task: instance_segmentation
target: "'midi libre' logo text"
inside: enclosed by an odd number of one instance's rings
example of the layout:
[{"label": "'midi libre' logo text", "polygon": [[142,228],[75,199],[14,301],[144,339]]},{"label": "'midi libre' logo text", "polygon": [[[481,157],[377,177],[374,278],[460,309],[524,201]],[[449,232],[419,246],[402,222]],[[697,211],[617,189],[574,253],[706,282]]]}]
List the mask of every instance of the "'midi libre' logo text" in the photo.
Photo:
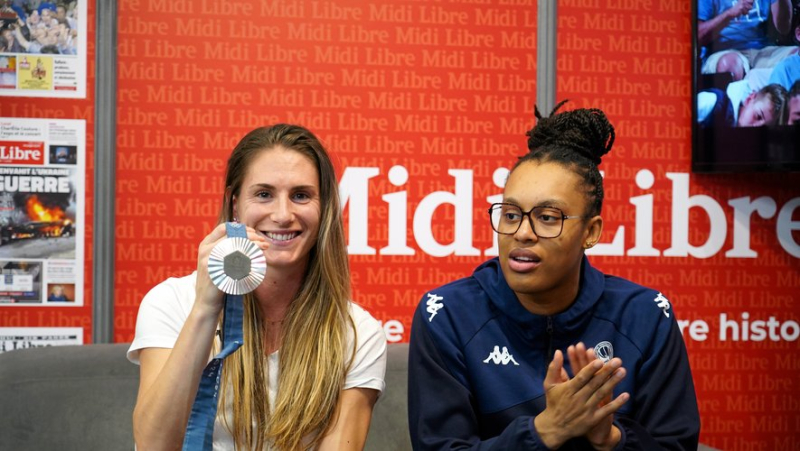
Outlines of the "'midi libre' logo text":
[{"label": "'midi libre' logo text", "polygon": [[0,144],[0,164],[13,164],[36,165],[40,165],[44,163],[44,147],[42,142],[11,142],[5,141]]},{"label": "'midi libre' logo text", "polygon": [[[423,253],[434,257],[455,256],[498,256],[497,235],[492,233],[492,246],[481,250],[473,245],[473,226],[476,206],[481,210],[493,203],[502,202],[502,190],[509,171],[505,168],[497,168],[492,175],[493,188],[477,195],[473,181],[473,170],[461,169],[448,169],[447,174],[454,179],[454,191],[434,191],[421,198],[413,212],[409,211],[408,191],[404,189],[382,195],[380,199],[388,205],[388,244],[378,249],[368,243],[375,216],[369,214],[370,181],[381,174],[379,167],[351,167],[346,168],[340,180],[340,201],[343,209],[349,208],[348,253],[352,255],[388,255],[409,256],[417,254],[415,249],[408,244],[407,217],[412,216],[413,239]],[[759,253],[752,249],[750,225],[755,216],[765,219],[776,218],[775,234],[782,249],[793,257],[800,258],[800,246],[793,236],[794,231],[800,230],[800,222],[792,219],[795,211],[800,207],[800,197],[791,198],[780,209],[773,198],[765,196],[754,198],[747,196],[728,200],[727,204],[732,208],[732,226],[728,224],[726,212],[717,200],[704,194],[689,195],[689,173],[666,172],[666,177],[672,181],[671,204],[670,247],[663,250],[654,247],[654,194],[644,194],[628,198],[635,211],[633,247],[625,248],[626,225],[620,225],[610,233],[611,242],[601,243],[587,251],[588,255],[656,257],[678,257],[711,258],[723,250],[730,227],[733,235],[732,247],[724,252],[727,258],[755,258]],[[432,224],[437,208],[449,204],[454,210],[452,229],[447,230],[451,242],[441,243],[434,235]],[[689,242],[689,214],[692,209],[702,210],[708,218],[709,230],[704,242],[698,245]],[[388,184],[402,189],[409,179],[409,170],[401,165],[395,165],[388,170]],[[647,190],[653,187],[656,178],[649,169],[640,169],[635,177],[636,187]],[[473,200],[483,196],[486,204],[475,206]]]}]

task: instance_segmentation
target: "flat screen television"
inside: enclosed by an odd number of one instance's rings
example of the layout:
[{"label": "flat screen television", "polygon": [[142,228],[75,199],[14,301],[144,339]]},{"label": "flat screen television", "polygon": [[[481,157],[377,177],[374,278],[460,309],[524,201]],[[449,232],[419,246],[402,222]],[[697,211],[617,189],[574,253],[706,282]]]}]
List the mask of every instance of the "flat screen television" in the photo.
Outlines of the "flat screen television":
[{"label": "flat screen television", "polygon": [[693,67],[692,98],[693,122],[692,171],[702,173],[739,172],[773,172],[800,171],[800,0],[779,0],[773,4],[768,0],[693,0]]}]

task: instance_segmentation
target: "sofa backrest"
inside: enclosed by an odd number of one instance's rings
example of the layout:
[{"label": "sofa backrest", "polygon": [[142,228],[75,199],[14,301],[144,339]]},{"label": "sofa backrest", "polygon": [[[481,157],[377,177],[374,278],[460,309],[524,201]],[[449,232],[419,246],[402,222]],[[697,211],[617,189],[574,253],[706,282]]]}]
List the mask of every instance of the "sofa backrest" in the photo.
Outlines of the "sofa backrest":
[{"label": "sofa backrest", "polygon": [[[125,356],[129,344],[102,344],[94,345],[32,348],[0,354],[0,449],[20,451],[63,450],[132,450],[133,446],[131,418],[138,388],[138,366],[128,362]],[[407,422],[406,392],[407,344],[391,344],[388,348],[388,360],[385,391],[376,404],[366,446],[366,450],[411,450]]]},{"label": "sofa backrest", "polygon": [[408,431],[407,384],[408,344],[396,344],[388,344],[388,358],[386,374],[386,386],[385,391],[378,400],[375,406],[365,449],[379,451],[399,451],[412,450]]}]

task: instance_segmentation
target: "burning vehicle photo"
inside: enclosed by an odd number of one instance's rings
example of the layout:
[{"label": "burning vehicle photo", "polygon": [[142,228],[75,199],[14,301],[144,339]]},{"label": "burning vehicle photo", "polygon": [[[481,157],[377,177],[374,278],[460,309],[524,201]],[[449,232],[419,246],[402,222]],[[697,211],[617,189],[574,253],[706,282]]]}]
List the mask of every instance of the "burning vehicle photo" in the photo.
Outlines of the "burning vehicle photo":
[{"label": "burning vehicle photo", "polygon": [[49,258],[73,258],[75,250],[75,221],[70,209],[68,196],[40,194],[25,194],[19,193],[15,196],[8,196],[0,202],[0,248],[5,257]]}]

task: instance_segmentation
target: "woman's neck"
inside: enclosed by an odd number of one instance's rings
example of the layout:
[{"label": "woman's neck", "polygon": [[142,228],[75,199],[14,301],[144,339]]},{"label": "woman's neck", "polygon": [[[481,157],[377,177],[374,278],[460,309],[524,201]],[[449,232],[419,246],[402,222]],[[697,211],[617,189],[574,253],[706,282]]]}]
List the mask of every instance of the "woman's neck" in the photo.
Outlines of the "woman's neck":
[{"label": "woman's neck", "polygon": [[292,274],[277,274],[276,271],[271,272],[269,268],[265,279],[255,291],[254,294],[259,306],[264,322],[276,322],[283,321],[291,303],[300,289],[303,281],[304,274],[296,272]]},{"label": "woman's neck", "polygon": [[291,304],[301,287],[304,275],[301,271],[290,274],[281,274],[276,271],[268,271],[267,275],[262,283],[254,292],[259,307],[262,320],[263,344],[265,354],[269,355],[281,348],[283,340],[284,322]]},{"label": "woman's neck", "polygon": [[575,301],[578,295],[580,284],[580,273],[578,270],[570,279],[544,292],[534,293],[516,293],[518,299],[524,308],[530,312],[537,315],[551,316],[562,312],[568,309]]}]

